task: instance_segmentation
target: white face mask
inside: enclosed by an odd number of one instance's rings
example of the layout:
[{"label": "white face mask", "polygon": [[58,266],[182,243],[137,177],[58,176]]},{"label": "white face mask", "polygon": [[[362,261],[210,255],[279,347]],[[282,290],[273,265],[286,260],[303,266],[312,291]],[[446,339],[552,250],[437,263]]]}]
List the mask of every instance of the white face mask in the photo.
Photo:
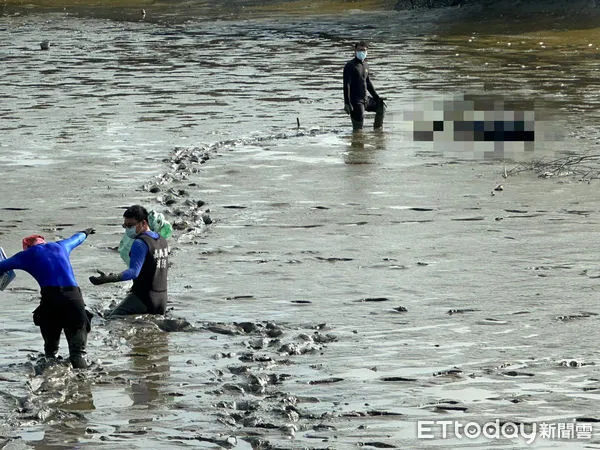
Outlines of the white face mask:
[{"label": "white face mask", "polygon": [[136,227],[137,226],[133,226],[125,229],[125,233],[129,238],[133,239],[137,236]]},{"label": "white face mask", "polygon": [[363,51],[356,51],[356,58],[360,60],[360,61],[364,61],[366,59],[367,55],[367,51],[365,50]]}]

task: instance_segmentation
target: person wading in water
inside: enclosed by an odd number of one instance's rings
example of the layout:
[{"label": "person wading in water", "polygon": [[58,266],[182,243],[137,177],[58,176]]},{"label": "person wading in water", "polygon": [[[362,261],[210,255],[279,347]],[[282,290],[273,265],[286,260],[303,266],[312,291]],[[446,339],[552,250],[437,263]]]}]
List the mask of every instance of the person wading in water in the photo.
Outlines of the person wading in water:
[{"label": "person wading in water", "polygon": [[[370,79],[368,65],[365,61],[368,47],[365,42],[359,42],[355,44],[354,53],[354,58],[345,64],[343,75],[344,111],[351,116],[354,131],[362,130],[364,121],[364,115],[365,111],[375,112],[374,129],[378,129],[382,128],[386,105],[384,101],[377,93]],[[367,92],[371,94],[370,97]]]},{"label": "person wading in water", "polygon": [[144,314],[165,314],[167,301],[168,247],[167,241],[156,232],[150,230],[148,219],[148,211],[143,206],[133,205],[126,210],[123,215],[124,220],[123,227],[130,238],[134,240],[129,254],[130,258],[128,269],[120,273],[105,273],[98,270],[99,276],[92,276],[88,279],[95,285],[114,282],[133,280],[133,285],[130,292],[121,303],[105,315],[106,318],[129,315]]},{"label": "person wading in water", "polygon": [[86,311],[81,291],[76,282],[69,257],[72,250],[84,242],[88,235],[95,233],[94,228],[88,228],[66,239],[49,243],[40,235],[32,235],[22,239],[23,250],[10,258],[0,261],[0,274],[9,270],[24,270],[33,276],[40,286],[41,294],[40,304],[33,313],[34,324],[40,327],[40,331],[44,340],[45,357],[54,358],[58,350],[61,333],[64,329],[69,349],[69,358],[73,367],[79,369],[86,368],[85,352],[87,336],[91,329],[91,313]]}]

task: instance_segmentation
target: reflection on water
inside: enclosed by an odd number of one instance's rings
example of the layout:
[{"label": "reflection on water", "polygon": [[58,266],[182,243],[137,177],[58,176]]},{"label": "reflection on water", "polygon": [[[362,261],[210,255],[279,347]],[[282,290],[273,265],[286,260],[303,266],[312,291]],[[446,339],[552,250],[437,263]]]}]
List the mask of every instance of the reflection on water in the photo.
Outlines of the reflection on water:
[{"label": "reflection on water", "polygon": [[364,131],[354,131],[348,138],[350,142],[348,147],[343,155],[345,164],[373,164],[377,159],[376,153],[379,151],[385,151],[386,147],[386,133],[382,130],[368,131],[362,130]]},{"label": "reflection on water", "polygon": [[148,405],[160,397],[160,387],[168,383],[169,369],[170,371],[169,359],[168,336],[165,332],[159,331],[148,335],[141,336],[138,334],[130,338],[129,343],[131,347],[131,354],[130,354],[132,369],[137,376],[137,380],[133,381],[130,387],[133,405]]},{"label": "reflection on water", "polygon": [[168,383],[170,374],[169,351],[169,343],[168,334],[160,330],[151,322],[140,319],[125,318],[116,320],[109,324],[111,333],[104,338],[107,342],[118,346],[123,352],[125,359],[107,364],[110,377],[116,380],[122,380],[126,382],[126,388],[121,387],[116,389],[104,389],[94,391],[94,403],[97,409],[120,407],[141,406],[151,407],[152,403],[160,398],[161,387]]}]

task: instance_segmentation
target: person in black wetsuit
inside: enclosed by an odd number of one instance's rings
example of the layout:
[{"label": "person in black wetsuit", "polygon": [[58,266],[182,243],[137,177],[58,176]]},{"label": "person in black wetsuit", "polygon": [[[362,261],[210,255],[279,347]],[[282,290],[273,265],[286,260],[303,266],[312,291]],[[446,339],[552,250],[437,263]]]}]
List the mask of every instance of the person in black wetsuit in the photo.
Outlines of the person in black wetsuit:
[{"label": "person in black wetsuit", "polygon": [[[343,75],[344,111],[351,116],[354,131],[360,131],[363,127],[365,111],[376,112],[374,123],[374,129],[380,129],[383,124],[383,120],[385,112],[385,104],[383,100],[377,93],[370,79],[369,72],[369,68],[365,60],[367,56],[367,51],[368,45],[364,42],[359,42],[355,44],[355,57],[347,63],[344,68]],[[370,97],[367,92],[371,94]]]},{"label": "person in black wetsuit", "polygon": [[124,221],[123,226],[126,230],[126,234],[134,240],[129,254],[130,258],[129,268],[123,272],[106,274],[102,271],[98,271],[100,275],[88,278],[93,284],[98,285],[106,283],[133,280],[133,285],[130,292],[122,302],[106,314],[106,318],[118,316],[141,314],[164,314],[166,310],[167,298],[168,248],[167,241],[157,233],[150,230],[148,222],[148,211],[140,205],[133,205],[123,213]]},{"label": "person in black wetsuit", "polygon": [[40,304],[33,313],[34,324],[39,326],[44,342],[45,355],[51,358],[55,357],[59,347],[61,332],[64,331],[68,344],[70,362],[74,368],[86,368],[85,351],[87,336],[91,328],[90,322],[91,314],[86,311],[80,288],[77,285],[69,258],[71,251],[82,243],[88,235],[96,232],[92,227],[63,240],[47,243],[42,235],[32,235],[23,239],[23,250],[10,258],[0,261],[0,274],[15,269],[24,270],[34,277],[40,286],[41,292]]}]

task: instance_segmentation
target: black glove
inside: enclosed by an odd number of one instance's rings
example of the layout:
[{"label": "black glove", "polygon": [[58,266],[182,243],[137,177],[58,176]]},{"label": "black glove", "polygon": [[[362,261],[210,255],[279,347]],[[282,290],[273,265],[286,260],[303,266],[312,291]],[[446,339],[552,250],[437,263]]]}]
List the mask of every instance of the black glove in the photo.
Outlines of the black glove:
[{"label": "black glove", "polygon": [[121,281],[121,277],[120,274],[111,273],[107,274],[99,270],[96,271],[101,275],[97,276],[93,276],[89,277],[90,282],[95,285],[99,285],[107,283],[116,282]]},{"label": "black glove", "polygon": [[95,229],[90,227],[83,230],[81,232],[86,234],[86,237],[90,235],[91,234],[95,234]]},{"label": "black glove", "polygon": [[347,103],[344,106],[344,110],[347,114],[351,114],[353,112],[353,108],[351,104]]}]

